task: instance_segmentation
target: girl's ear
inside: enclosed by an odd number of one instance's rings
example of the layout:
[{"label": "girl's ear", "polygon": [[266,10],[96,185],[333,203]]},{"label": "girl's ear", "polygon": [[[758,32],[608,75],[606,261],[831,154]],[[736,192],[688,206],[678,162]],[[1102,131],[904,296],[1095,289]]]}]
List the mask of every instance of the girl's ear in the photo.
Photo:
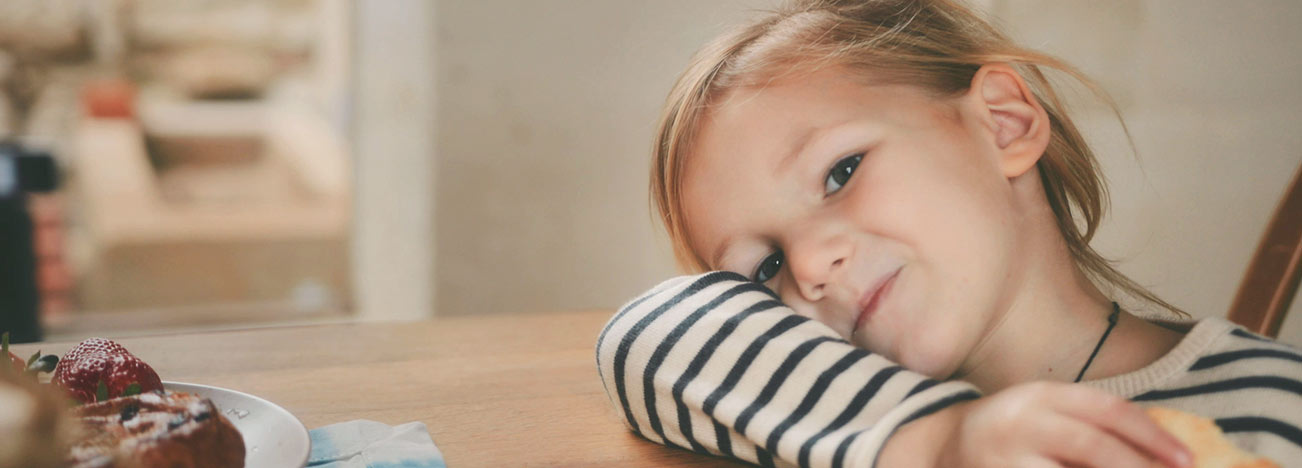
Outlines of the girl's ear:
[{"label": "girl's ear", "polygon": [[1034,96],[1018,72],[1008,64],[988,64],[981,67],[974,76],[966,99],[974,105],[981,127],[989,130],[1000,156],[999,163],[1005,177],[1012,178],[1020,176],[1035,166],[1047,147],[1050,137],[1050,123],[1047,113]]}]

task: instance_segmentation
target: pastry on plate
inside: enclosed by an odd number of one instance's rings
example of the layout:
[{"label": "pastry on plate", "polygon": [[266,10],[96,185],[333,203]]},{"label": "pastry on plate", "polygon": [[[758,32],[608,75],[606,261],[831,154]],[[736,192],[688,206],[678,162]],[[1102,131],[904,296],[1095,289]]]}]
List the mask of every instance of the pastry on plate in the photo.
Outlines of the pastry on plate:
[{"label": "pastry on plate", "polygon": [[244,466],[245,448],[240,432],[220,412],[211,400],[191,394],[159,391],[107,400],[78,407],[74,412],[85,430],[83,436],[74,442],[69,460],[74,468],[240,468]]}]

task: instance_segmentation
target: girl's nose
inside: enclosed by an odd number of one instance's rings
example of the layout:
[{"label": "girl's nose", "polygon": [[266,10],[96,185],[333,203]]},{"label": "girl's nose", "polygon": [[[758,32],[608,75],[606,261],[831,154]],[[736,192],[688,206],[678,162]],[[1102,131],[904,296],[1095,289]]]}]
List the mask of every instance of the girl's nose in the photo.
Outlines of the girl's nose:
[{"label": "girl's nose", "polygon": [[834,282],[834,276],[845,264],[850,254],[849,243],[834,236],[827,236],[822,239],[816,239],[795,245],[787,250],[787,261],[796,286],[803,299],[810,302],[816,302],[826,296],[829,283]]}]

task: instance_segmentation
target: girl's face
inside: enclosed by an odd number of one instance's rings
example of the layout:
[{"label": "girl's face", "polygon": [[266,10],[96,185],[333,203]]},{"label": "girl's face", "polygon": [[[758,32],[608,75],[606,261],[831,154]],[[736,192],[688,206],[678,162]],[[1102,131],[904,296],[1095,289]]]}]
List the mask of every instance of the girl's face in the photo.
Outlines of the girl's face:
[{"label": "girl's face", "polygon": [[766,284],[797,312],[823,322],[856,345],[884,355],[912,369],[940,378],[951,376],[1011,302],[1019,277],[1016,198],[1002,166],[995,128],[981,98],[970,93],[942,100],[912,86],[872,86],[842,69],[827,69],[763,87],[735,90],[724,96],[705,118],[684,171],[683,194],[690,245],[714,269],[734,271]]}]

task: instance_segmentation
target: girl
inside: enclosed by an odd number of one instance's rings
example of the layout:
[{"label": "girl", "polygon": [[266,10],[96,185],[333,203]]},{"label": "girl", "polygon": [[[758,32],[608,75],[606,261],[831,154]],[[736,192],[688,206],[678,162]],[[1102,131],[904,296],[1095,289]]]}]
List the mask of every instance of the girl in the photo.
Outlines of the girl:
[{"label": "girl", "polygon": [[1110,294],[1129,294],[1185,316],[1115,270],[1087,244],[1102,216],[1103,187],[1096,162],[1038,66],[1057,68],[1093,87],[1078,71],[1050,57],[1018,47],[966,8],[949,0],[869,1],[805,0],[723,37],[701,50],[671,92],[658,134],[652,191],[681,262],[692,269],[724,271],[665,282],[614,316],[597,343],[598,365],[608,393],[633,430],[657,442],[764,464],[836,466],[1148,466],[1154,459],[1168,466],[1189,466],[1191,454],[1125,399],[1195,412],[1214,419],[1237,445],[1282,462],[1302,461],[1302,354],[1213,319],[1174,325],[1149,322],[1122,311]]}]

